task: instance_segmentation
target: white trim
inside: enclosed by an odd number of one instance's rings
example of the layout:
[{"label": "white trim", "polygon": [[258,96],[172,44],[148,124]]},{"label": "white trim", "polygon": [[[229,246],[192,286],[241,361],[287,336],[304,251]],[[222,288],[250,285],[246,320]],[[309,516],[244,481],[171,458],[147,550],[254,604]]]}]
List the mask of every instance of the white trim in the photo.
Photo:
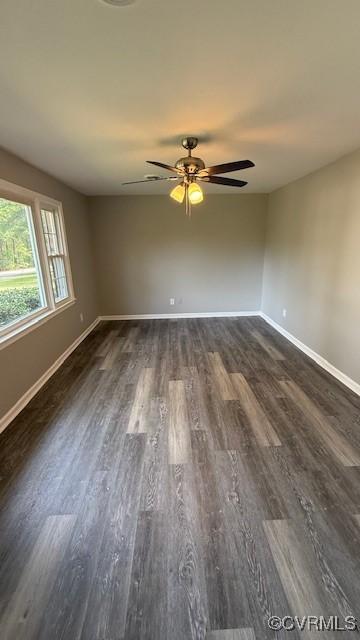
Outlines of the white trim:
[{"label": "white trim", "polygon": [[42,199],[53,206],[61,206],[61,202],[50,197],[44,195],[37,192],[21,186],[15,183],[10,182],[0,178],[0,189],[12,197],[14,196],[17,197],[24,198],[24,204],[29,204],[29,200],[32,201],[38,198]]},{"label": "white trim", "polygon": [[72,306],[76,303],[76,298],[68,300],[63,304],[54,309],[46,309],[40,316],[39,313],[35,316],[32,314],[31,316],[27,316],[27,320],[26,324],[17,324],[13,331],[7,333],[0,337],[0,350],[8,346],[12,343],[39,327],[46,322],[66,309]]},{"label": "white trim", "polygon": [[259,311],[232,311],[230,312],[208,312],[186,313],[158,314],[146,314],[124,315],[116,315],[100,316],[100,321],[125,320],[150,319],[169,319],[192,318],[201,318],[224,317],[238,317],[259,316],[261,312]]},{"label": "white trim", "polygon": [[320,366],[350,389],[355,393],[360,396],[360,384],[355,381],[338,369],[319,354],[303,343],[297,338],[268,316],[262,312],[258,313],[262,318],[277,331],[313,360]]},{"label": "white trim", "polygon": [[90,334],[100,321],[98,316],[93,322],[63,353],[37,381],[25,393],[16,403],[0,420],[0,433],[6,428],[25,407],[48,380],[86,337]]}]

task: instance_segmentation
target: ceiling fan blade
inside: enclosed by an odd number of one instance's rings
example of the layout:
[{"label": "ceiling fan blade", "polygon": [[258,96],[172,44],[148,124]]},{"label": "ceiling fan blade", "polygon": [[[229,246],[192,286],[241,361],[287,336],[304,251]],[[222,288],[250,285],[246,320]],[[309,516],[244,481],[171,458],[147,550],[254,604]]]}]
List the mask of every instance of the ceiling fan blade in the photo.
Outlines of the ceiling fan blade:
[{"label": "ceiling fan blade", "polygon": [[162,168],[176,173],[178,172],[176,168],[166,164],[160,163],[162,162],[152,161],[145,161],[148,163]]},{"label": "ceiling fan blade", "polygon": [[217,176],[205,176],[197,178],[203,182],[207,182],[215,184],[219,184],[227,186],[238,187],[242,187],[248,184],[246,181],[239,180]]},{"label": "ceiling fan blade", "polygon": [[199,172],[199,176],[208,175],[221,174],[241,170],[256,166],[253,162],[249,160],[238,161],[217,165],[210,167],[208,167],[203,170]]},{"label": "ceiling fan blade", "polygon": [[122,185],[136,184],[139,183],[148,183],[162,181],[172,181],[181,179],[177,176],[172,176],[170,177],[162,177],[150,178],[142,180],[133,181],[122,183]]}]

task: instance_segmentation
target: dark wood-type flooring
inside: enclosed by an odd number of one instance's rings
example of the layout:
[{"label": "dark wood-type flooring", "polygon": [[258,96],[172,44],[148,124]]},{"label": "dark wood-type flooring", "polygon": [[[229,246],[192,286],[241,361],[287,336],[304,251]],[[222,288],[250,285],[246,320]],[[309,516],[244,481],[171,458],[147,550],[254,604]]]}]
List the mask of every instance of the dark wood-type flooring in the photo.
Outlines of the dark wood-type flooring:
[{"label": "dark wood-type flooring", "polygon": [[268,326],[262,319],[250,318],[162,320],[103,322],[75,351],[0,438],[0,636],[1,640],[248,640],[273,638],[354,637],[355,633],[275,633],[266,627],[270,615],[317,615],[360,616],[360,400]]}]

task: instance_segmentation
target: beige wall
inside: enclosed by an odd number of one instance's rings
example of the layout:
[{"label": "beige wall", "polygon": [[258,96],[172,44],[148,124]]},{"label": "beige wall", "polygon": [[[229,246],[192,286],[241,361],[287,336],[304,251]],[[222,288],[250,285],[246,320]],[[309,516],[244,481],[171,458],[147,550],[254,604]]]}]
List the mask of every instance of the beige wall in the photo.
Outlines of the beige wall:
[{"label": "beige wall", "polygon": [[[0,419],[16,402],[41,376],[79,335],[93,322],[97,315],[97,308],[93,275],[94,271],[90,240],[86,199],[71,189],[7,152],[0,150],[0,178],[12,182],[62,201],[76,298],[75,304],[10,345],[0,350]],[[84,315],[84,323],[80,322],[80,312]]]},{"label": "beige wall", "polygon": [[[204,203],[193,208],[193,214],[190,220],[186,217],[183,207],[170,200],[168,196],[99,197],[90,199],[91,221],[97,271],[100,311],[102,315],[125,314],[145,314],[223,311],[255,311],[260,309],[261,296],[267,196],[261,194],[253,195],[207,195]],[[168,300],[173,296],[176,300],[176,305],[171,307]]]},{"label": "beige wall", "polygon": [[[263,302],[262,307],[265,313],[351,378],[360,383],[360,150],[322,169],[271,194],[269,200],[267,243],[264,272]],[[287,308],[287,319],[282,318],[283,308]]]}]

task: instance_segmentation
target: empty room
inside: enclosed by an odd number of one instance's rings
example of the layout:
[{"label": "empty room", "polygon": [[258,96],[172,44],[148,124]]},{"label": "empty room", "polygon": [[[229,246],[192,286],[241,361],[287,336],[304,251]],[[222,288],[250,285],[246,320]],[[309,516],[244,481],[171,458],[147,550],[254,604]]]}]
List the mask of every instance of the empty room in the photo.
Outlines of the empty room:
[{"label": "empty room", "polygon": [[0,640],[243,640],[359,638],[360,627],[360,0],[182,0],[0,0]]}]

